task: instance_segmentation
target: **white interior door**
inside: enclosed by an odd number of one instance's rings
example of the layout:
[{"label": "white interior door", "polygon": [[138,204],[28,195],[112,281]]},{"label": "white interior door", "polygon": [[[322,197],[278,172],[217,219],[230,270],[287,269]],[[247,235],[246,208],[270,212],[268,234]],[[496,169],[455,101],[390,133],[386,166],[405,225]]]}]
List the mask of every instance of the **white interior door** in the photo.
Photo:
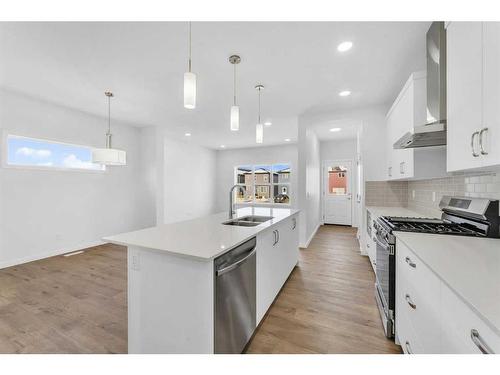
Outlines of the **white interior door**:
[{"label": "white interior door", "polygon": [[325,161],[323,164],[323,209],[324,223],[329,224],[352,225],[352,161],[339,160],[337,161]]}]

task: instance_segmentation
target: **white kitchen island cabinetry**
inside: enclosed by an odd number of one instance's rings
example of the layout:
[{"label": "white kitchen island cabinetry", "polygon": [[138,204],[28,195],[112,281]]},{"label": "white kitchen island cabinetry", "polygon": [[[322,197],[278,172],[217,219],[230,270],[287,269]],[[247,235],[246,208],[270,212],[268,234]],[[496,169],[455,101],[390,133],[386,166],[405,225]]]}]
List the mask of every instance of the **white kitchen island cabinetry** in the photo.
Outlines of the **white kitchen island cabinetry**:
[{"label": "white kitchen island cabinetry", "polygon": [[500,166],[500,95],[500,22],[449,22],[447,26],[447,142],[447,170],[451,172],[475,169],[486,169]]},{"label": "white kitchen island cabinetry", "polygon": [[221,224],[228,220],[228,213],[222,213],[197,219],[154,227],[104,238],[107,242],[128,246],[128,353],[215,353],[215,287],[214,260],[250,239],[256,237],[256,320],[258,324],[274,300],[298,261],[298,210],[254,207],[237,209],[236,218],[251,215],[272,217],[272,219],[253,227],[231,226]]}]

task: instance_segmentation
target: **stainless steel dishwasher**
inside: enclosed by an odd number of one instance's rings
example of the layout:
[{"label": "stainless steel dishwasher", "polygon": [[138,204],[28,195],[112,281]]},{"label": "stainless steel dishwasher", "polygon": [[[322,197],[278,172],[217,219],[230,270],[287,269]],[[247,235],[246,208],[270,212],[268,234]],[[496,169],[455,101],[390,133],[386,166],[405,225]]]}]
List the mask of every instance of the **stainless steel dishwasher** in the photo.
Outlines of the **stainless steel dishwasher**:
[{"label": "stainless steel dishwasher", "polygon": [[255,252],[256,238],[254,237],[225,254],[218,257],[214,262],[215,284],[215,353],[241,353],[251,337],[256,327],[256,256]]}]

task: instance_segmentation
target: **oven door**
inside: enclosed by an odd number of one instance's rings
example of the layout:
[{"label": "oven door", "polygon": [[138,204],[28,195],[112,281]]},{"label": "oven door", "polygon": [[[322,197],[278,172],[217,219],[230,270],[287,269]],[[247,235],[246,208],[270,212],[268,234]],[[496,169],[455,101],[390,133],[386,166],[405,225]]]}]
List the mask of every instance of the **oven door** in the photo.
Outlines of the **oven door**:
[{"label": "oven door", "polygon": [[395,268],[394,247],[381,237],[377,230],[376,239],[377,248],[376,246],[376,287],[375,294],[385,331],[387,337],[393,337],[393,332],[395,285]]}]

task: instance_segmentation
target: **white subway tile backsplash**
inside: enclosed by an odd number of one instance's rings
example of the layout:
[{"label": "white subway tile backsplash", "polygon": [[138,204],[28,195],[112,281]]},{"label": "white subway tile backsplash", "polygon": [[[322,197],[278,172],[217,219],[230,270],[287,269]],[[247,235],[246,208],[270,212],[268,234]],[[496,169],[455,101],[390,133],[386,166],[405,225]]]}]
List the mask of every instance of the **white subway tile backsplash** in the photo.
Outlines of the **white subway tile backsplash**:
[{"label": "white subway tile backsplash", "polygon": [[[395,206],[408,207],[418,212],[428,215],[439,215],[439,201],[443,195],[477,197],[495,199],[500,199],[500,173],[484,172],[469,172],[457,174],[444,178],[403,182],[399,181],[366,182],[365,189],[365,201],[366,205],[382,206]],[[435,192],[435,201],[431,198]]]}]

